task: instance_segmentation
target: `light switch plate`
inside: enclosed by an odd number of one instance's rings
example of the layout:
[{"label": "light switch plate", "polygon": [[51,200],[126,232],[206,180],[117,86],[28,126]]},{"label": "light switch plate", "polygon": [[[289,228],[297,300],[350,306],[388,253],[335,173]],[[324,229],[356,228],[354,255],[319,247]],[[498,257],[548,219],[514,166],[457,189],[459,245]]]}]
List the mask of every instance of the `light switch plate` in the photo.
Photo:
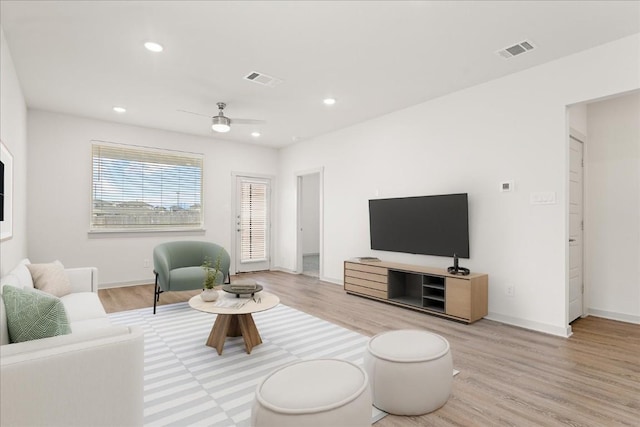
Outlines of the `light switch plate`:
[{"label": "light switch plate", "polygon": [[537,205],[552,204],[556,204],[556,192],[532,192],[530,195],[530,203],[534,205],[539,204]]}]

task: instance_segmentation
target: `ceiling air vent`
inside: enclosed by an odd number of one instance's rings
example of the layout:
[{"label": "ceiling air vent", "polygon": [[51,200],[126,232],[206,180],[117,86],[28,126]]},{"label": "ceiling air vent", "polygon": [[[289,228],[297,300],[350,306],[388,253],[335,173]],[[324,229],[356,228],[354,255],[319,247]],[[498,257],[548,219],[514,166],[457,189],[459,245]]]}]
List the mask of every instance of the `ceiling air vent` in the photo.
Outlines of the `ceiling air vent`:
[{"label": "ceiling air vent", "polygon": [[530,51],[534,49],[535,45],[530,41],[526,40],[512,46],[507,47],[503,49],[496,51],[496,54],[506,59],[511,58]]},{"label": "ceiling air vent", "polygon": [[258,72],[252,71],[251,73],[244,77],[244,79],[254,82],[261,85],[270,87],[274,87],[282,83],[283,80]]}]

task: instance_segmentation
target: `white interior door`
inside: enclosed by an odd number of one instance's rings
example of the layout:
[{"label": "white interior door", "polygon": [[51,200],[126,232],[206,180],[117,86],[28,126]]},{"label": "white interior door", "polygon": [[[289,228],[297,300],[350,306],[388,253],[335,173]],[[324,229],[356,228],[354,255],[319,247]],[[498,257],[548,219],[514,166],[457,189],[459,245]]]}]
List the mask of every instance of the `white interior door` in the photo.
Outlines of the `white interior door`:
[{"label": "white interior door", "polygon": [[570,177],[569,240],[569,323],[583,314],[583,202],[583,144],[578,140],[571,136],[570,141]]},{"label": "white interior door", "polygon": [[262,178],[236,176],[236,209],[235,228],[236,232],[235,259],[235,271],[239,273],[266,270],[270,270],[270,179]]}]

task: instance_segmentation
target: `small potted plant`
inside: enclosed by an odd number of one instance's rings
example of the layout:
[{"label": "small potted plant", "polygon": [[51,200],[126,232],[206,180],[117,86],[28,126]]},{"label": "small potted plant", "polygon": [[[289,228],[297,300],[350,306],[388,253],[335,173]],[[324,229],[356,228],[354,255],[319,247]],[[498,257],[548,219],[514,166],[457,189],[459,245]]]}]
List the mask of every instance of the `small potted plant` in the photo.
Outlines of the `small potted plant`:
[{"label": "small potted plant", "polygon": [[202,300],[208,302],[217,300],[218,296],[218,291],[213,288],[222,281],[218,279],[219,274],[221,277],[221,259],[219,255],[212,267],[211,258],[207,256],[201,267],[205,270],[205,279],[203,284],[204,288],[201,294]]}]

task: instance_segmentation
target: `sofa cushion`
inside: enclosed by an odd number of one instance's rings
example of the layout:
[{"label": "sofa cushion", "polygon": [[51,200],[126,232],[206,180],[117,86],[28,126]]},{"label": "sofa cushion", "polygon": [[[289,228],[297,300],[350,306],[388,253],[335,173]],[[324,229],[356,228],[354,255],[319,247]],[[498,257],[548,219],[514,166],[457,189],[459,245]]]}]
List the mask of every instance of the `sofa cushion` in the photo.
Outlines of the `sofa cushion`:
[{"label": "sofa cushion", "polygon": [[80,333],[88,333],[92,331],[97,331],[103,329],[108,329],[114,326],[107,317],[102,318],[88,319],[69,323],[73,334]]},{"label": "sofa cushion", "polygon": [[30,288],[34,287],[31,274],[27,267],[30,263],[29,259],[23,259],[20,263],[4,276],[2,277],[1,281],[0,286],[10,285],[16,287],[21,288],[25,287]]},{"label": "sofa cushion", "polygon": [[23,289],[6,285],[3,289],[3,299],[6,312],[9,337],[11,342],[20,342],[66,334],[71,332],[69,323],[64,306],[59,298],[36,289]]},{"label": "sofa cushion", "polygon": [[76,322],[93,319],[108,319],[105,311],[99,299],[98,294],[91,292],[80,292],[78,293],[71,293],[60,298],[66,310],[69,321],[72,324]]},{"label": "sofa cushion", "polygon": [[28,264],[27,267],[32,277],[35,288],[48,293],[57,297],[61,297],[71,293],[71,284],[64,270],[64,266],[58,261],[57,262],[42,264]]}]

